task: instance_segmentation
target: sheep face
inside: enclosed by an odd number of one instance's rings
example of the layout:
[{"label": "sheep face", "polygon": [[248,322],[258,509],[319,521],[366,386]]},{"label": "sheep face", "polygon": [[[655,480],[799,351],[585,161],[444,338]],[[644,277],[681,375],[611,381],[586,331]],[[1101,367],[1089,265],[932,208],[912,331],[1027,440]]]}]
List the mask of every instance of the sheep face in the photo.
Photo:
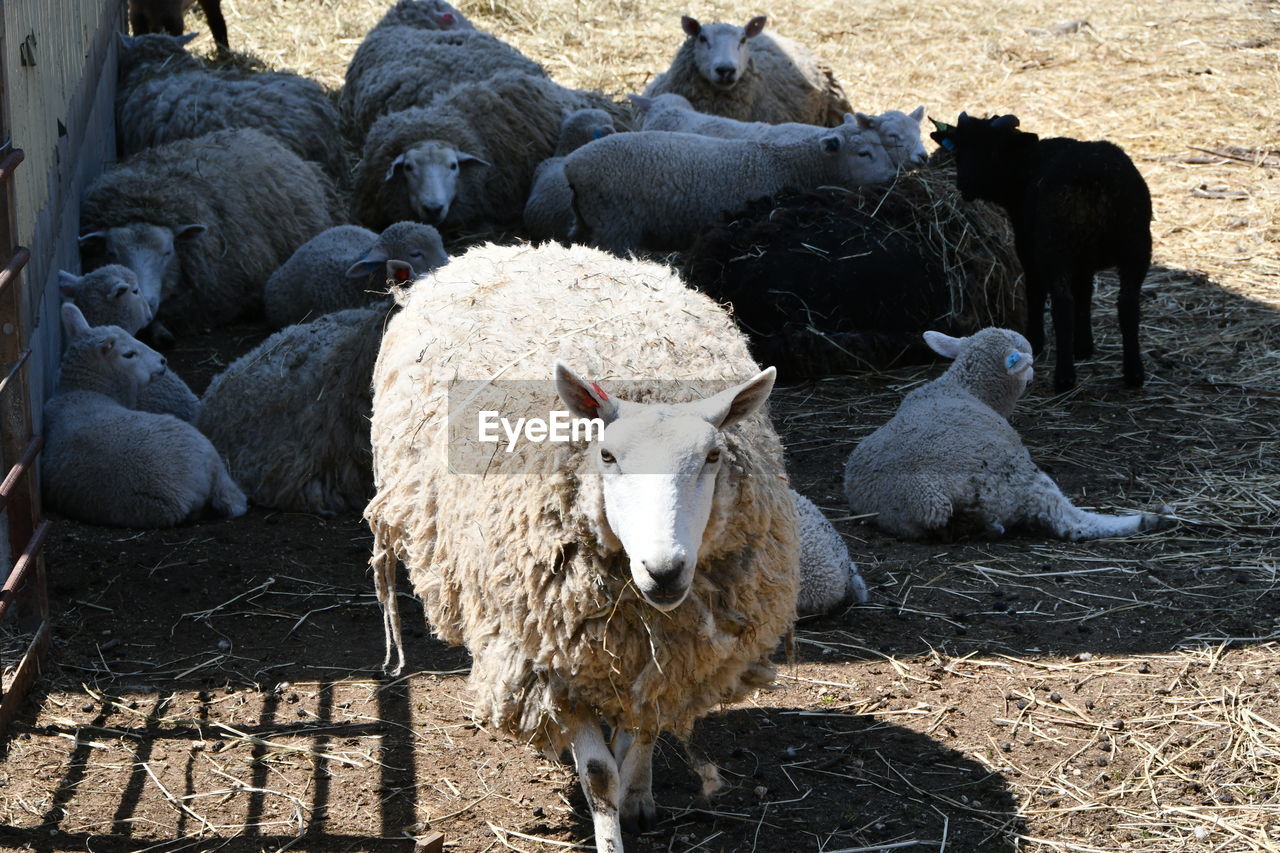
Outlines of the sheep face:
[{"label": "sheep face", "polygon": [[178,285],[181,275],[178,248],[182,242],[195,239],[207,230],[206,226],[198,224],[181,225],[173,228],[145,223],[137,222],[86,233],[79,238],[82,251],[89,259],[125,266],[136,275],[138,284],[154,318],[163,297],[172,292]]},{"label": "sheep face", "polygon": [[142,294],[137,278],[131,270],[124,266],[112,264],[100,268],[82,277],[63,270],[59,272],[60,290],[63,296],[77,304],[94,325],[116,325],[133,335],[153,320],[152,309]]},{"label": "sheep face", "polygon": [[364,256],[350,267],[346,274],[348,278],[361,279],[378,271],[391,263],[397,263],[407,270],[407,275],[401,281],[411,278],[442,266],[449,261],[439,233],[434,227],[415,222],[398,222],[386,228],[375,243]]},{"label": "sheep face", "polygon": [[837,169],[847,186],[859,186],[888,180],[896,174],[896,168],[879,136],[862,120],[846,114],[845,122],[817,140],[817,144],[821,146],[823,156],[838,159]]},{"label": "sheep face", "polygon": [[491,165],[482,159],[458,150],[444,143],[431,141],[421,143],[396,157],[388,168],[384,180],[389,182],[398,178],[404,180],[411,208],[421,221],[434,225],[443,224],[457,195],[459,174],[463,169]]},{"label": "sheep face", "polygon": [[721,462],[724,451],[722,432],[761,409],[772,388],[776,371],[771,367],[746,382],[703,400],[677,404],[643,404],[613,398],[598,385],[584,381],[562,363],[556,363],[557,392],[577,417],[600,418],[607,424],[600,442],[587,451],[595,455],[594,470],[600,481],[607,527],[626,552],[634,585],[649,604],[664,612],[677,607],[687,597],[713,510],[724,511],[729,495],[728,471]]},{"label": "sheep face", "polygon": [[72,303],[64,303],[62,307],[63,324],[68,340],[68,347],[88,351],[93,372],[112,379],[135,392],[164,374],[167,368],[166,359],[154,350],[138,341],[122,328],[111,326],[90,327],[80,309]]},{"label": "sheep face", "polygon": [[920,124],[924,116],[924,107],[921,106],[909,114],[896,110],[888,111],[877,116],[866,116],[860,113],[855,114],[854,120],[865,120],[870,128],[877,132],[890,158],[897,167],[910,167],[923,165],[927,158],[920,131]]},{"label": "sheep face", "polygon": [[931,133],[932,137],[955,154],[957,173],[957,188],[966,202],[978,199],[1000,203],[1017,196],[1020,191],[1017,164],[1025,160],[1038,139],[1037,134],[1018,131],[1018,118],[1012,115],[997,116],[985,119],[975,119],[962,112],[955,127]]},{"label": "sheep face", "polygon": [[941,356],[954,360],[952,370],[977,378],[984,387],[999,392],[998,396],[1008,401],[1009,407],[1024,394],[1034,378],[1033,356],[1032,347],[1024,336],[1012,330],[989,327],[962,339],[935,331],[926,331],[923,336],[928,346]]},{"label": "sheep face", "polygon": [[754,17],[743,27],[722,23],[702,25],[693,17],[683,16],[681,22],[688,39],[686,44],[692,44],[693,62],[700,75],[716,88],[723,90],[733,89],[751,65],[748,40],[758,35],[763,29],[767,20],[765,16]]}]

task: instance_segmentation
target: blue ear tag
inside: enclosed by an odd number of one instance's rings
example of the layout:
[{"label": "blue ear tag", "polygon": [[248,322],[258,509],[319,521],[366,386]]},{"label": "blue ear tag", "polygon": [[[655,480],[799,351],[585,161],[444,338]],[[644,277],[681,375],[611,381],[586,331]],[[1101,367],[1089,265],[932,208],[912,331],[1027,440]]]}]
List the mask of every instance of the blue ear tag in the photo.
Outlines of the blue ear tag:
[{"label": "blue ear tag", "polygon": [[604,134],[602,130],[597,128],[592,131],[592,135],[593,139],[598,139],[602,138]]},{"label": "blue ear tag", "polygon": [[948,137],[945,137],[940,140],[940,145],[945,149],[949,151],[955,151],[955,144],[954,140]]},{"label": "blue ear tag", "polygon": [[1008,355],[1006,361],[1006,366],[1008,370],[1012,370],[1022,359],[1022,355],[1018,352],[1014,351]]}]

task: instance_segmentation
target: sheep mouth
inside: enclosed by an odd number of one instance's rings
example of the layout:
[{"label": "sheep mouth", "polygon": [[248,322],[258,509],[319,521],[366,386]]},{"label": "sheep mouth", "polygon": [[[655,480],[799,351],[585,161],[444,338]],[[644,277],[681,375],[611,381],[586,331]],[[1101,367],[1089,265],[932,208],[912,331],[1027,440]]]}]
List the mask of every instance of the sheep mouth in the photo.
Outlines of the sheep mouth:
[{"label": "sheep mouth", "polygon": [[688,594],[690,588],[686,587],[679,590],[673,591],[657,590],[641,592],[643,598],[656,609],[662,612],[666,612],[674,609],[684,601]]},{"label": "sheep mouth", "polygon": [[712,81],[714,87],[720,90],[725,91],[732,89],[738,81],[738,75],[735,74],[732,78],[719,78]]}]

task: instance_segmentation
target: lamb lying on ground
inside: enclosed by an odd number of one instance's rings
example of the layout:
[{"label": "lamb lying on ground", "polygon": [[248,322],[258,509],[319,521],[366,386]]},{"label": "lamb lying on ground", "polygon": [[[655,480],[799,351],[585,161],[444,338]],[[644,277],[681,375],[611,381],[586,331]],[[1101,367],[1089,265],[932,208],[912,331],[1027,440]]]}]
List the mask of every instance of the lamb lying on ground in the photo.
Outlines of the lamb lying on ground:
[{"label": "lamb lying on ground", "polygon": [[792,490],[797,516],[797,532],[801,542],[800,565],[800,583],[797,604],[797,615],[825,614],[851,602],[867,603],[868,592],[857,566],[851,559],[843,539],[819,508],[807,498]]},{"label": "lamb lying on ground", "polygon": [[615,130],[611,116],[606,111],[595,109],[584,109],[572,112],[564,119],[553,157],[543,161],[534,172],[532,187],[524,209],[523,219],[527,237],[534,242],[549,240],[568,241],[575,220],[572,207],[572,194],[564,170],[564,157],[591,141],[613,134]]},{"label": "lamb lying on ground", "polygon": [[167,369],[164,358],[116,326],[90,328],[76,305],[66,302],[61,310],[68,341],[61,363],[59,391],[45,406],[45,446],[41,465],[43,494],[52,509],[89,523],[135,527],[169,527],[209,512],[222,517],[236,517],[246,512],[246,500],[211,443],[196,428],[172,416],[135,411],[139,390]]},{"label": "lamb lying on ground", "polygon": [[858,444],[846,463],[844,486],[853,513],[878,513],[871,522],[892,534],[906,538],[919,538],[975,525],[996,536],[1015,525],[1040,529],[1062,539],[1079,540],[1126,535],[1166,527],[1169,520],[1159,515],[1143,514],[1117,517],[1077,509],[1048,476],[1038,469],[1007,419],[1033,377],[1031,346],[1023,336],[1007,329],[987,328],[967,338],[954,338],[938,332],[925,332],[925,340],[938,354],[956,360],[940,377],[908,394],[892,419]]},{"label": "lamb lying on ground", "polygon": [[[81,277],[65,271],[59,271],[61,295],[77,304],[90,327],[115,326],[134,336],[152,320],[151,310],[132,270],[116,263],[99,268]],[[200,406],[199,399],[176,373],[168,369],[140,388],[137,408],[146,412],[171,414],[187,422],[195,422]]]}]

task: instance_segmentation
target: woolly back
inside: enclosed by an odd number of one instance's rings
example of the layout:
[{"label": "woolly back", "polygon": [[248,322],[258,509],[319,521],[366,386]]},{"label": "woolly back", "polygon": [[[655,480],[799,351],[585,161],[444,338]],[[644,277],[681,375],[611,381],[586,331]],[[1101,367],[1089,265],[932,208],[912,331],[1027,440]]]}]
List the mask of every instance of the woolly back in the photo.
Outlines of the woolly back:
[{"label": "woolly back", "polygon": [[[798,559],[794,506],[787,487],[780,443],[764,411],[724,433],[730,464],[728,517],[709,522],[689,599],[661,616],[630,589],[625,555],[601,539],[592,523],[600,507],[599,480],[586,442],[528,444],[509,453],[491,450],[486,467],[472,468],[450,443],[450,406],[469,402],[450,395],[450,382],[463,379],[470,398],[492,390],[504,417],[541,416],[563,407],[551,382],[557,357],[607,389],[613,384],[619,397],[645,402],[697,400],[759,371],[731,319],[708,299],[690,290],[666,267],[554,243],[538,247],[485,245],[472,250],[399,294],[402,309],[388,324],[374,373],[372,436],[377,494],[364,512],[376,536],[374,564],[387,558],[404,560],[438,634],[450,642],[467,644],[476,660],[472,681],[494,690],[478,711],[526,738],[550,737],[544,717],[570,701],[591,702],[607,719],[683,730],[707,708],[738,693],[743,669],[767,656],[794,615]],[[597,686],[581,668],[581,685],[555,687],[530,671],[519,690],[498,673],[513,664],[497,645],[518,641],[531,661],[554,668],[588,647],[614,649]],[[605,671],[616,667],[622,681],[660,677],[649,665],[655,660],[673,684],[671,701],[634,704],[608,693]],[[734,613],[732,628],[703,635],[721,610]],[[708,648],[706,659],[682,660],[690,648]],[[652,646],[631,635],[652,630]]]},{"label": "woolly back", "polygon": [[126,94],[128,88],[154,76],[189,70],[199,70],[202,66],[200,61],[186,50],[185,44],[190,37],[180,37],[155,33],[121,38],[118,66],[119,87],[121,96]]}]

